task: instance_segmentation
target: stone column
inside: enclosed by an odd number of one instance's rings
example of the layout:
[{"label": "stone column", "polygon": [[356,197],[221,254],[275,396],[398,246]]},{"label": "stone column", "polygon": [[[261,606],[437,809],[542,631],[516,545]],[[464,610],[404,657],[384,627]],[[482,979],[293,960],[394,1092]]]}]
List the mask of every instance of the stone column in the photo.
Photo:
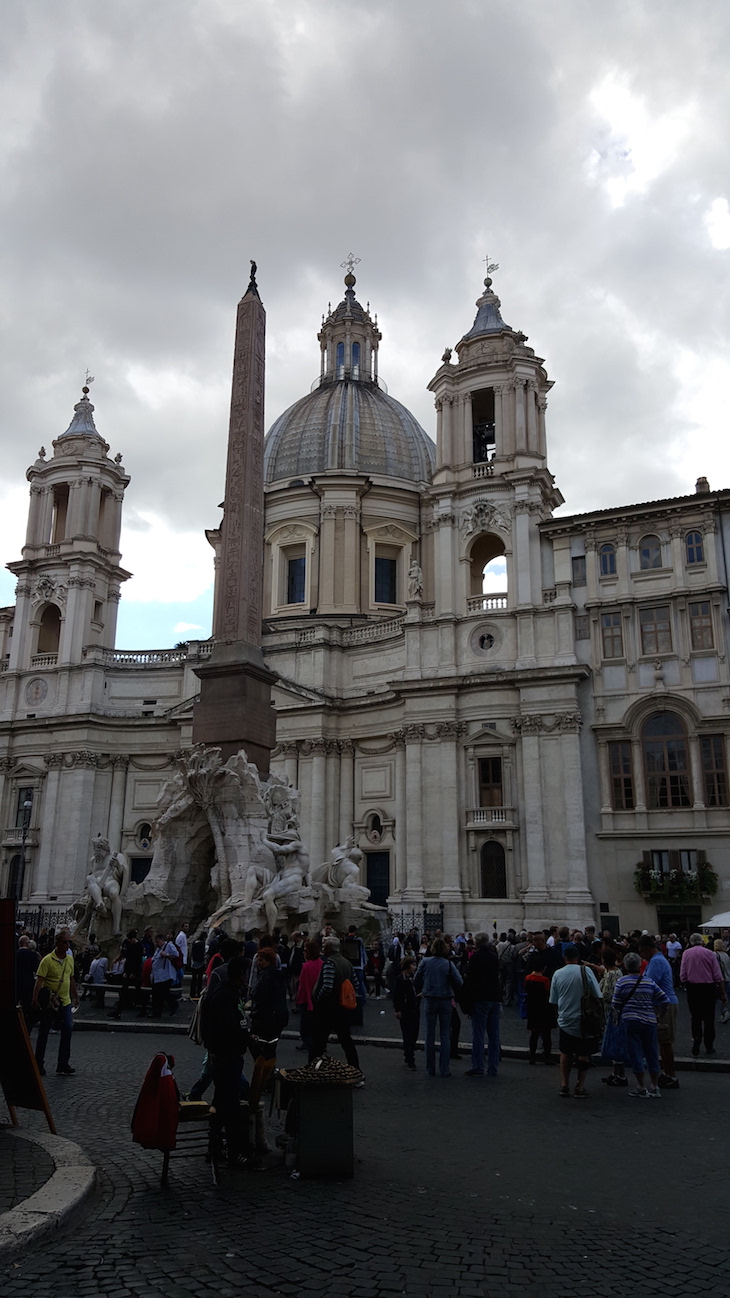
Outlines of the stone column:
[{"label": "stone column", "polygon": [[349,739],[340,741],[340,767],[339,832],[338,841],[342,843],[353,833],[354,809],[354,778],[355,766],[354,762],[355,748],[353,741]]},{"label": "stone column", "polygon": [[699,739],[697,735],[688,736],[692,790],[691,788],[692,805],[695,810],[705,810],[704,793],[704,780],[702,768]]},{"label": "stone column", "polygon": [[435,400],[435,404],[437,428],[436,438],[437,452],[437,467],[447,462],[445,454],[444,437],[444,400],[440,397]]},{"label": "stone column", "polygon": [[499,456],[505,454],[504,437],[504,426],[503,397],[504,389],[503,385],[495,385],[494,390],[495,436],[495,454]]},{"label": "stone column", "polygon": [[335,538],[336,506],[323,504],[321,508],[320,521],[319,554],[320,558],[319,569],[319,582],[318,613],[335,612],[335,591],[334,587],[336,554]]},{"label": "stone column", "polygon": [[344,596],[342,611],[360,612],[360,510],[358,504],[344,506],[344,535],[343,556],[344,578]]},{"label": "stone column", "polygon": [[279,755],[284,761],[284,773],[291,784],[298,789],[298,745],[296,741],[286,741],[279,744]]},{"label": "stone column", "polygon": [[645,813],[647,809],[647,795],[646,791],[642,744],[640,738],[635,738],[631,740],[632,758],[632,771],[634,787],[635,805],[635,811]]},{"label": "stone column", "polygon": [[327,859],[326,830],[326,744],[324,738],[318,738],[311,741],[312,765],[311,808],[310,830],[311,840],[309,845],[311,864],[315,866],[321,864]]},{"label": "stone column", "polygon": [[44,539],[41,534],[41,523],[43,511],[45,488],[33,482],[30,487],[30,501],[25,544],[29,546],[35,546],[43,543]]},{"label": "stone column", "polygon": [[611,813],[613,808],[608,744],[606,740],[598,739],[598,756],[602,814]]},{"label": "stone column", "polygon": [[521,378],[515,380],[515,419],[516,449],[519,451],[526,449],[526,437],[525,384],[525,380]]},{"label": "stone column", "polygon": [[566,858],[568,885],[566,901],[576,910],[570,918],[583,924],[593,919],[594,904],[588,881],[583,794],[583,786],[578,723],[566,722],[559,739],[562,782],[564,797],[566,836]]},{"label": "stone column", "polygon": [[406,750],[403,738],[399,737],[396,750],[395,765],[395,852],[394,893],[399,902],[407,885],[407,836],[406,813]]},{"label": "stone column", "polygon": [[39,825],[39,844],[36,856],[36,866],[32,889],[29,894],[32,903],[46,901],[50,891],[50,873],[56,845],[55,826],[59,787],[60,770],[63,762],[62,754],[50,754],[45,757],[45,763],[48,770],[42,793],[42,807],[38,816],[38,808],[34,807],[33,816],[35,823]]},{"label": "stone column", "polygon": [[468,464],[473,463],[473,410],[471,393],[467,393],[462,396],[463,406],[462,436],[463,440],[463,454],[459,456],[457,448],[456,464]]},{"label": "stone column", "polygon": [[112,774],[111,791],[107,835],[112,853],[121,851],[121,842],[124,819],[127,773],[129,758],[123,755],[114,755],[111,759]]},{"label": "stone column", "polygon": [[529,925],[529,920],[538,921],[544,919],[548,900],[548,889],[543,828],[544,816],[540,755],[540,737],[536,730],[521,731],[521,747],[524,800],[524,835],[528,885],[524,900],[526,907],[531,906],[536,910],[529,916],[525,915],[525,923]]},{"label": "stone column", "polygon": [[533,381],[529,381],[526,386],[525,391],[526,406],[527,445],[529,450],[534,453],[538,453],[537,420],[536,397],[536,385]]},{"label": "stone column", "polygon": [[340,762],[339,741],[329,738],[326,742],[326,772],[325,777],[326,799],[326,856],[341,841],[339,836],[340,776]]},{"label": "stone column", "polygon": [[462,804],[459,794],[457,735],[460,723],[444,722],[437,726],[440,736],[439,753],[441,809],[441,836],[442,880],[440,900],[447,904],[462,906],[464,896],[468,891],[468,883],[464,877],[465,863],[460,852]]},{"label": "stone column", "polygon": [[423,834],[421,741],[424,728],[420,725],[409,725],[405,727],[406,751],[406,824],[407,846],[406,883],[403,898],[407,904],[416,904],[424,901],[423,884]]}]

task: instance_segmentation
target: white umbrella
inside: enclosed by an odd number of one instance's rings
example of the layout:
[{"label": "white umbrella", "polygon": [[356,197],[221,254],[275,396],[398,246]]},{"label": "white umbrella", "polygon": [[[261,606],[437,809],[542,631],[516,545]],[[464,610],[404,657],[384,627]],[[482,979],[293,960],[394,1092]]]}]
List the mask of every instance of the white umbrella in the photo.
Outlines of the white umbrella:
[{"label": "white umbrella", "polygon": [[730,910],[716,915],[697,926],[701,929],[726,928],[730,928]]}]

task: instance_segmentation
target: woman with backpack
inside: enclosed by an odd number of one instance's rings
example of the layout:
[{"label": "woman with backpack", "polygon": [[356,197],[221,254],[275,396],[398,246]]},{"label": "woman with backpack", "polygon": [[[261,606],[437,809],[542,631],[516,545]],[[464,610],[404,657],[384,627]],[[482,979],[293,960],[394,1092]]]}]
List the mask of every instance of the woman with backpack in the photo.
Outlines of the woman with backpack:
[{"label": "woman with backpack", "polygon": [[336,938],[330,938],[324,942],[322,969],[312,997],[314,1006],[313,1041],[311,1060],[325,1054],[329,1035],[334,1032],[343,1048],[348,1064],[359,1070],[359,1057],[351,1035],[351,1013],[357,1004],[352,979],[353,971],[349,961],[340,954],[340,941]]}]

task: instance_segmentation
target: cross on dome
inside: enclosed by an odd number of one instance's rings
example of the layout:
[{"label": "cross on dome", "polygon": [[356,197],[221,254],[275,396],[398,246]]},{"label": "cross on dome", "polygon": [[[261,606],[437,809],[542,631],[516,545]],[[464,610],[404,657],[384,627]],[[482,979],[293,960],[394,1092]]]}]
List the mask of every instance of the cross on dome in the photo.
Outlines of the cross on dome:
[{"label": "cross on dome", "polygon": [[360,263],[361,259],[350,252],[341,264],[341,268],[346,270],[348,274],[352,275],[354,271],[355,266]]},{"label": "cross on dome", "polygon": [[490,262],[488,253],[483,260],[485,264],[486,268],[486,273],[488,277],[493,273],[499,270],[499,263]]}]

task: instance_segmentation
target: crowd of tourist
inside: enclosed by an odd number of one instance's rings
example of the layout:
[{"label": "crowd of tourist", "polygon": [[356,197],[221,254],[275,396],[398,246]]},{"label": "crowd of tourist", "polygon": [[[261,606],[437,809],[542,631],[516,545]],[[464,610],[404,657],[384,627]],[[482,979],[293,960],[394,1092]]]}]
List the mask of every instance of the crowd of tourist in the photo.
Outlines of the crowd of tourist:
[{"label": "crowd of tourist", "polygon": [[[69,1076],[72,1015],[80,997],[89,996],[100,1009],[110,988],[116,992],[110,1018],[130,1011],[141,1017],[177,1014],[185,970],[190,974],[189,998],[197,1004],[197,1035],[207,1054],[190,1097],[199,1099],[213,1082],[231,1096],[242,1036],[233,1027],[239,1005],[247,1004],[246,1039],[255,1059],[250,1088],[257,1101],[275,1065],[276,1047],[293,1005],[298,1015],[300,1048],[311,1061],[325,1053],[330,1036],[336,1036],[350,1065],[360,1068],[351,1030],[368,998],[389,1002],[402,1035],[405,1066],[415,1072],[417,1040],[423,1020],[427,1075],[449,1078],[453,1059],[458,1059],[463,1014],[471,1018],[471,1058],[466,1077],[497,1076],[501,1056],[500,1023],[503,1008],[516,1004],[529,1032],[529,1064],[560,1065],[560,1095],[586,1099],[585,1079],[592,1055],[600,1053],[611,1065],[603,1081],[611,1087],[629,1087],[626,1069],[634,1073],[633,1098],[657,1098],[663,1089],[678,1089],[674,1055],[679,996],[686,993],[694,1056],[715,1054],[717,1006],[721,1007],[720,1022],[729,1022],[730,932],[711,940],[699,934],[597,933],[591,925],[579,930],[556,926],[540,931],[444,934],[396,933],[390,941],[364,940],[353,925],[339,936],[329,924],[319,933],[249,933],[241,944],[219,927],[190,940],[187,922],[176,933],[130,930],[113,956],[102,954],[93,937],[74,951],[69,929],[60,929],[49,951],[27,933],[18,935],[17,993],[30,1029],[38,1026],[35,1055],[42,1074],[49,1033],[54,1025],[59,1029],[58,1073]],[[558,1032],[558,1060],[553,1056],[553,1037]]]}]

